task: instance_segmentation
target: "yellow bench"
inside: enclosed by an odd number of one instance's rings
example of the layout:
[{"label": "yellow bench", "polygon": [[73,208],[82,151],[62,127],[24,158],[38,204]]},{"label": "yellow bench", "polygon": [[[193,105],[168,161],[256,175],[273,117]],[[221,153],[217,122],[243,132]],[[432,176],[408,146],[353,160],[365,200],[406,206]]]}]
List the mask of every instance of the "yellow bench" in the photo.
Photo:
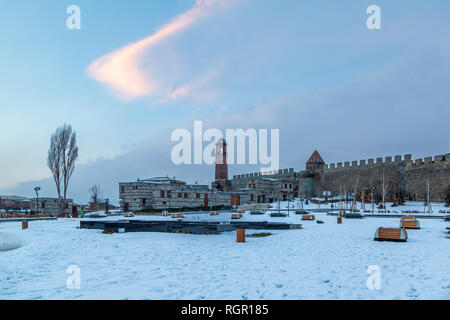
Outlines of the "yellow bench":
[{"label": "yellow bench", "polygon": [[406,229],[400,228],[378,228],[375,234],[375,236],[374,240],[377,241],[387,241],[402,242],[406,242],[408,238],[408,235]]},{"label": "yellow bench", "polygon": [[402,220],[400,224],[400,227],[406,229],[420,229],[420,224],[418,220]]}]

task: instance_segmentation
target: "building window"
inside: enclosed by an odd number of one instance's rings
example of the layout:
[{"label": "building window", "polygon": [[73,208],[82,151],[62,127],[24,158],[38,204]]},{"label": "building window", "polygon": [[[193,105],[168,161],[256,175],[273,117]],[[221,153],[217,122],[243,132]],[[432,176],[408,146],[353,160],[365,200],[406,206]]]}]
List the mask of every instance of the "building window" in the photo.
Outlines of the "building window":
[{"label": "building window", "polygon": [[183,194],[182,196],[182,193],[178,193],[178,198],[182,198]]},{"label": "building window", "polygon": [[160,196],[161,198],[165,198],[165,194],[164,190],[160,190]]},{"label": "building window", "polygon": [[200,193],[196,193],[196,198],[199,199],[200,199]]},{"label": "building window", "polygon": [[125,191],[125,189],[122,185],[121,189],[121,193],[124,193]]},{"label": "building window", "polygon": [[205,200],[206,199],[208,199],[208,194],[206,192],[204,195]]},{"label": "building window", "polygon": [[45,202],[42,202],[41,204],[41,208],[45,209]]},{"label": "building window", "polygon": [[188,197],[188,193],[184,193],[184,198],[187,199]]},{"label": "building window", "polygon": [[137,186],[133,186],[133,190],[137,190]]},{"label": "building window", "polygon": [[250,194],[250,201],[254,201],[254,195],[252,194]]},{"label": "building window", "polygon": [[144,197],[142,200],[142,205],[145,206],[146,204],[146,200]]},{"label": "building window", "polygon": [[172,195],[170,190],[168,190],[167,193],[167,198],[171,198]]}]

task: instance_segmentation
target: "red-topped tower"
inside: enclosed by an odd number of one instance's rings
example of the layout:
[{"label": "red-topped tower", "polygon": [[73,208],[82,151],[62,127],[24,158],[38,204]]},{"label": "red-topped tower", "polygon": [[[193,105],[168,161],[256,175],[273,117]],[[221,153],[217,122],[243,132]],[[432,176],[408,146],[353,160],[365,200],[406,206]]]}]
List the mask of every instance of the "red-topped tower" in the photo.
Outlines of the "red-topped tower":
[{"label": "red-topped tower", "polygon": [[216,156],[215,175],[215,179],[216,181],[221,180],[228,180],[228,175],[227,154],[227,145],[226,141],[222,137],[216,144]]},{"label": "red-topped tower", "polygon": [[320,155],[316,149],[307,162],[306,164],[306,168],[307,170],[316,171],[323,171],[323,170],[325,163],[321,156]]}]

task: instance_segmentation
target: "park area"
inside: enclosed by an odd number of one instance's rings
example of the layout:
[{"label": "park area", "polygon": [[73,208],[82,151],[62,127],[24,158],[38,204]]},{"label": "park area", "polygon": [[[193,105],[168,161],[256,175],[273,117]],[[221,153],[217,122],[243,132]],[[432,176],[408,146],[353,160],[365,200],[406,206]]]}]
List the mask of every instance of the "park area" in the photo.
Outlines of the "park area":
[{"label": "park area", "polygon": [[[374,242],[374,235],[378,227],[399,227],[400,218],[368,217],[361,219],[343,219],[343,224],[337,224],[337,217],[323,212],[314,212],[315,221],[302,221],[301,216],[291,211],[288,217],[271,218],[269,211],[262,215],[251,215],[247,210],[241,221],[268,221],[301,224],[303,229],[268,231],[272,235],[265,237],[247,237],[246,243],[236,243],[236,231],[212,235],[204,235],[146,232],[105,234],[100,230],[79,229],[81,219],[62,219],[47,221],[29,221],[29,229],[23,230],[21,222],[0,223],[0,299],[299,299],[450,299],[450,242],[446,229],[450,224],[439,218],[419,218],[421,230],[408,230],[408,242]],[[231,212],[221,212],[217,217],[206,214],[185,214],[185,221],[231,221]],[[106,217],[100,220],[174,220],[169,216],[140,216],[127,218],[123,217]],[[74,266],[79,272],[79,288],[69,287],[68,282],[73,275]],[[370,286],[371,270],[379,270],[379,287]],[[247,235],[259,234],[261,230],[246,230]],[[317,205],[311,205],[307,209],[318,209]],[[281,208],[286,208],[288,203],[282,203]]]}]

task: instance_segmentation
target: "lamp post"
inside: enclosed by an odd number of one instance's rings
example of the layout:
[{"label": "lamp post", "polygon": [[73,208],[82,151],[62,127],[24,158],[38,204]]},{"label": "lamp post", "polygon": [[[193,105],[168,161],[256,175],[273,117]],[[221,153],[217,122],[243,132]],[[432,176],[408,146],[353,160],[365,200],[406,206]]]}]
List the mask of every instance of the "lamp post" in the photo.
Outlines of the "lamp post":
[{"label": "lamp post", "polygon": [[36,194],[36,215],[39,215],[39,199],[38,192],[42,189],[39,187],[35,187],[34,190]]}]

